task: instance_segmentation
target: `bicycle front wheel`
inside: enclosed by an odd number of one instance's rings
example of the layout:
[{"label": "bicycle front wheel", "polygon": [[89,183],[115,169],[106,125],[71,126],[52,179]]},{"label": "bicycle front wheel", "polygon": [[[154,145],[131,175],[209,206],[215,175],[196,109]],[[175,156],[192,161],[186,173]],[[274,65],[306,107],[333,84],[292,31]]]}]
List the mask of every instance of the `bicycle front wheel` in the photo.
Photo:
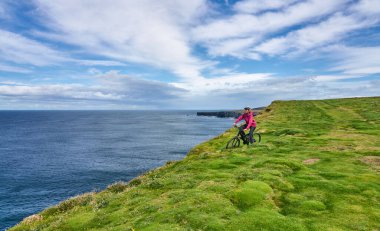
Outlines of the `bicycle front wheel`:
[{"label": "bicycle front wheel", "polygon": [[239,147],[240,145],[240,139],[237,137],[235,137],[230,140],[228,142],[226,146],[226,149],[230,149]]},{"label": "bicycle front wheel", "polygon": [[254,139],[256,144],[260,143],[261,141],[261,134],[259,133],[254,133],[253,135],[253,139]]}]

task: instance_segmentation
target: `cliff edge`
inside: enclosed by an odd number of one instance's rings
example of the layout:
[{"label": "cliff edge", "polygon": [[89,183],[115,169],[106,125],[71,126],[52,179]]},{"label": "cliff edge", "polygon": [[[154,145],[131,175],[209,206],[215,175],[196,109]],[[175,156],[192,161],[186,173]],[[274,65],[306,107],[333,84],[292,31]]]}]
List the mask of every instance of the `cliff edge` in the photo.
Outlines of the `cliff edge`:
[{"label": "cliff edge", "polygon": [[231,129],[212,139],[193,148],[183,160],[170,162],[160,168],[153,170],[126,183],[121,182],[115,183],[99,193],[90,192],[70,199],[27,218],[9,230],[197,230],[368,230],[375,230],[379,229],[380,213],[380,176],[379,172],[380,142],[380,97],[306,101],[275,101],[256,118],[263,139],[260,145],[227,150],[225,146],[228,140],[235,135],[236,129]]}]

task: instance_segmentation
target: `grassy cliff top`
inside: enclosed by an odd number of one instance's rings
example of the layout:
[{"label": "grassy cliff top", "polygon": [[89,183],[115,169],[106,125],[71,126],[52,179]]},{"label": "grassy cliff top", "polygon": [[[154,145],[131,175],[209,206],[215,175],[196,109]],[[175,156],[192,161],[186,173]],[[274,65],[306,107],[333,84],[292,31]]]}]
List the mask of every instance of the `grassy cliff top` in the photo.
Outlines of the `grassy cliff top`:
[{"label": "grassy cliff top", "polygon": [[186,230],[372,230],[378,230],[380,223],[380,97],[311,101],[275,101],[256,118],[263,140],[260,145],[229,150],[224,149],[226,142],[236,134],[236,129],[232,129],[211,140],[197,146],[181,161],[169,162],[163,167],[153,170],[126,183],[119,182],[98,193],[91,192],[72,198],[25,219],[11,230]]}]

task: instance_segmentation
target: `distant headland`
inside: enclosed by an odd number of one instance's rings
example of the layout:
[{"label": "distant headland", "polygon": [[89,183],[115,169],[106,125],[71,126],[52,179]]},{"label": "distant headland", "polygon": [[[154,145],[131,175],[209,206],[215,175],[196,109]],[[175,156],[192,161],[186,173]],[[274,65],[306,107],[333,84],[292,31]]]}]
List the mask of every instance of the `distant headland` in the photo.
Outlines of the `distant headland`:
[{"label": "distant headland", "polygon": [[[229,110],[227,111],[205,111],[197,112],[197,116],[214,116],[222,118],[227,118],[229,117],[236,118],[243,114],[243,110]],[[257,108],[253,108],[254,116],[258,115],[261,111],[265,109],[265,107],[259,107]]]}]

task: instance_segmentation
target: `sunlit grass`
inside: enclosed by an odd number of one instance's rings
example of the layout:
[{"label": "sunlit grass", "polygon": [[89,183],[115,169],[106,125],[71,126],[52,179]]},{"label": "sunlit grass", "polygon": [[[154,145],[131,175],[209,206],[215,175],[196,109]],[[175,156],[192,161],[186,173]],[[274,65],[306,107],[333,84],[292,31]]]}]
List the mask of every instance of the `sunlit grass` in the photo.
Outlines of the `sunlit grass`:
[{"label": "sunlit grass", "polygon": [[314,101],[275,101],[260,115],[256,118],[263,137],[262,143],[257,146],[226,150],[225,146],[228,140],[235,135],[236,130],[232,129],[207,142],[194,147],[183,161],[168,162],[165,166],[151,171],[127,183],[119,182],[98,193],[88,193],[63,202],[56,206],[46,209],[36,216],[25,220],[11,230],[260,230],[377,230],[380,225],[380,183],[379,169],[380,145],[380,97]]}]

